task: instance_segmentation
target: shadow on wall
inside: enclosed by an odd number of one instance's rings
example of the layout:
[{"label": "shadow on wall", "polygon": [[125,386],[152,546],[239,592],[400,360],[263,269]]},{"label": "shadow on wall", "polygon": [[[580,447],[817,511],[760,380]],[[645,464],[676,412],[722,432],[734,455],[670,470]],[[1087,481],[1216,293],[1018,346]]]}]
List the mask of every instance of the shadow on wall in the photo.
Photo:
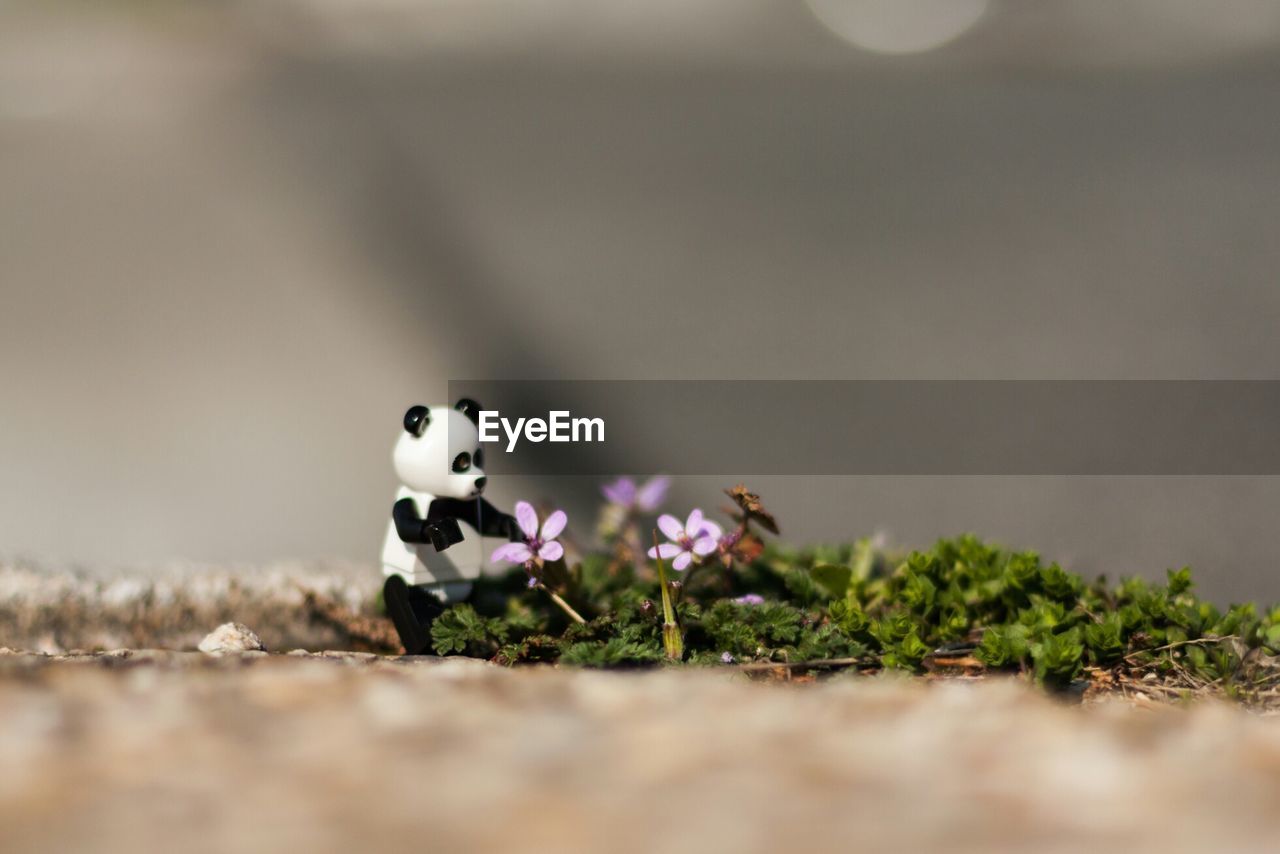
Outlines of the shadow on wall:
[{"label": "shadow on wall", "polygon": [[[1126,4],[1148,35],[1137,49],[1115,3],[991,4],[934,50],[895,54],[851,48],[869,36],[818,0],[811,11],[789,3],[653,4],[641,13],[612,6],[575,18],[564,5],[475,4],[428,28],[431,4],[351,17],[340,4],[200,7],[144,18],[125,7],[84,12],[23,3],[0,33],[0,226],[7,239],[0,253],[0,394],[17,404],[0,409],[0,553],[104,565],[182,557],[218,561],[337,555],[373,562],[395,484],[387,456],[405,405],[443,398],[448,378],[1263,377],[1275,359],[1277,220],[1276,22],[1265,4],[1231,0],[1235,16],[1178,2]],[[1222,594],[1268,597],[1270,480],[773,479],[758,483],[795,537],[834,539],[886,527],[902,543],[973,529],[1107,570],[1152,572],[1192,559]],[[496,500],[552,493],[586,512],[595,483],[497,484]],[[677,500],[715,504],[719,481],[680,483]],[[653,453],[676,441],[654,413]],[[884,22],[884,2],[842,5]]]}]

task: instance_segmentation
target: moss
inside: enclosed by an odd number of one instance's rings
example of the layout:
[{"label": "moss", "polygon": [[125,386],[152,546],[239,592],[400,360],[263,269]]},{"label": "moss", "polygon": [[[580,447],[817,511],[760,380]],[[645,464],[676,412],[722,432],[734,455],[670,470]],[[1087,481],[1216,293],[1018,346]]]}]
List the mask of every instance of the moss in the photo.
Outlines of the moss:
[{"label": "moss", "polygon": [[[1030,551],[1010,551],[968,536],[938,541],[932,548],[895,557],[861,543],[803,549],[769,546],[751,560],[725,568],[716,562],[684,576],[677,608],[685,638],[685,664],[854,660],[863,668],[922,672],[938,655],[960,656],[991,671],[1023,672],[1048,687],[1066,686],[1092,669],[1136,668],[1186,676],[1191,683],[1216,682],[1240,692],[1243,660],[1280,651],[1280,609],[1260,614],[1252,604],[1222,610],[1196,597],[1190,570],[1170,571],[1165,584],[1130,578],[1114,586],[1101,579],[1090,582]],[[510,664],[539,661],[594,667],[650,665],[663,660],[658,585],[649,567],[614,563],[607,554],[593,554],[564,572],[569,580],[562,592],[589,620],[573,625],[537,591],[525,591],[523,572],[481,582],[473,608],[464,605],[442,619],[433,632],[438,652],[483,655]],[[763,605],[734,602],[746,592],[765,597]]]}]

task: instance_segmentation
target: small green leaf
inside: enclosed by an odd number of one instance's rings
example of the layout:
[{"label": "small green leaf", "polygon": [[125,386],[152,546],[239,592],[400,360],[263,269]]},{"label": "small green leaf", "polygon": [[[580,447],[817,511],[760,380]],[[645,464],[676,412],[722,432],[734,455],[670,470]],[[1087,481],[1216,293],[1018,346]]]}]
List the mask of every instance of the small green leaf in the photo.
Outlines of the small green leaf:
[{"label": "small green leaf", "polygon": [[884,656],[884,663],[886,667],[903,669],[916,669],[930,650],[913,629]]},{"label": "small green leaf", "polygon": [[1110,614],[1099,623],[1087,625],[1084,631],[1085,643],[1094,662],[1100,664],[1108,664],[1118,660],[1124,656],[1126,649],[1122,622],[1118,614]]},{"label": "small green leaf", "polygon": [[1265,643],[1272,651],[1280,650],[1280,624],[1273,625],[1266,629],[1265,636]]},{"label": "small green leaf", "polygon": [[1073,628],[1061,634],[1049,634],[1040,642],[1031,645],[1031,653],[1035,668],[1036,680],[1044,684],[1062,686],[1070,682],[1081,671],[1084,651],[1078,628]]},{"label": "small green leaf", "polygon": [[865,580],[870,577],[876,561],[876,551],[870,538],[860,538],[854,545],[852,564],[853,577],[858,580]]},{"label": "small green leaf", "polygon": [[870,620],[862,609],[851,603],[846,599],[839,599],[831,602],[828,609],[831,620],[839,630],[851,637],[860,636],[867,630]]},{"label": "small green leaf", "polygon": [[1188,566],[1176,571],[1171,569],[1167,571],[1168,583],[1168,592],[1171,597],[1180,595],[1190,591],[1193,585],[1191,570]]},{"label": "small green leaf", "polygon": [[613,667],[625,665],[640,665],[653,664],[662,660],[663,652],[655,646],[625,641],[618,636],[605,642],[592,641],[572,644],[565,651],[561,659],[564,663],[587,667]]},{"label": "small green leaf", "polygon": [[932,610],[937,590],[936,585],[926,576],[909,571],[901,591],[902,601],[911,609],[922,615],[926,614]]},{"label": "small green leaf", "polygon": [[1041,569],[1041,587],[1047,594],[1055,599],[1063,601],[1074,601],[1079,594],[1082,585],[1079,576],[1066,572],[1056,562]]},{"label": "small green leaf", "polygon": [[841,598],[846,596],[854,573],[850,566],[828,563],[821,563],[813,566],[810,571],[812,578],[834,598]]},{"label": "small green leaf", "polygon": [[1008,626],[993,626],[984,631],[981,643],[975,653],[976,657],[990,668],[1004,668],[1015,667],[1023,662],[1029,653],[1026,627],[1018,624]]},{"label": "small green leaf", "polygon": [[501,620],[484,618],[469,604],[461,604],[445,611],[432,624],[431,631],[433,646],[437,653],[444,655],[451,653],[464,653],[477,657],[489,657],[505,642],[508,628]]}]

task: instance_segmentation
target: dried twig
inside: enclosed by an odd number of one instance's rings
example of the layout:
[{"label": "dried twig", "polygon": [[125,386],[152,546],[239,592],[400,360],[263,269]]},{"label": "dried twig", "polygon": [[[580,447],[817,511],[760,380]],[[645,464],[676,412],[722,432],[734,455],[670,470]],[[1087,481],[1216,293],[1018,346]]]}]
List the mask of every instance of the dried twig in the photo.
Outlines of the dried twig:
[{"label": "dried twig", "polygon": [[798,670],[813,669],[829,667],[834,668],[848,667],[871,662],[866,659],[856,658],[834,658],[832,659],[817,659],[794,662],[756,662],[738,665],[732,669],[746,672],[771,670],[775,669]]},{"label": "dried twig", "polygon": [[1179,641],[1148,649],[1138,650],[1125,656],[1124,660],[1128,661],[1145,654],[1155,653],[1192,645],[1206,645],[1219,643],[1232,640],[1241,640],[1236,634],[1214,638],[1202,638]]}]

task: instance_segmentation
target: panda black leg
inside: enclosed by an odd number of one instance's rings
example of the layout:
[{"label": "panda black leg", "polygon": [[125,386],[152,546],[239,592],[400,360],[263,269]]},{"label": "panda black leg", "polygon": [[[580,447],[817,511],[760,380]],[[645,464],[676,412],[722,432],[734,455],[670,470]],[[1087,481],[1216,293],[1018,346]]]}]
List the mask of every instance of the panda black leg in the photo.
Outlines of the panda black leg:
[{"label": "panda black leg", "polygon": [[391,575],[384,584],[384,603],[408,656],[429,654],[433,651],[430,632],[431,624],[446,608],[436,597],[419,587],[408,585],[401,575]]}]

